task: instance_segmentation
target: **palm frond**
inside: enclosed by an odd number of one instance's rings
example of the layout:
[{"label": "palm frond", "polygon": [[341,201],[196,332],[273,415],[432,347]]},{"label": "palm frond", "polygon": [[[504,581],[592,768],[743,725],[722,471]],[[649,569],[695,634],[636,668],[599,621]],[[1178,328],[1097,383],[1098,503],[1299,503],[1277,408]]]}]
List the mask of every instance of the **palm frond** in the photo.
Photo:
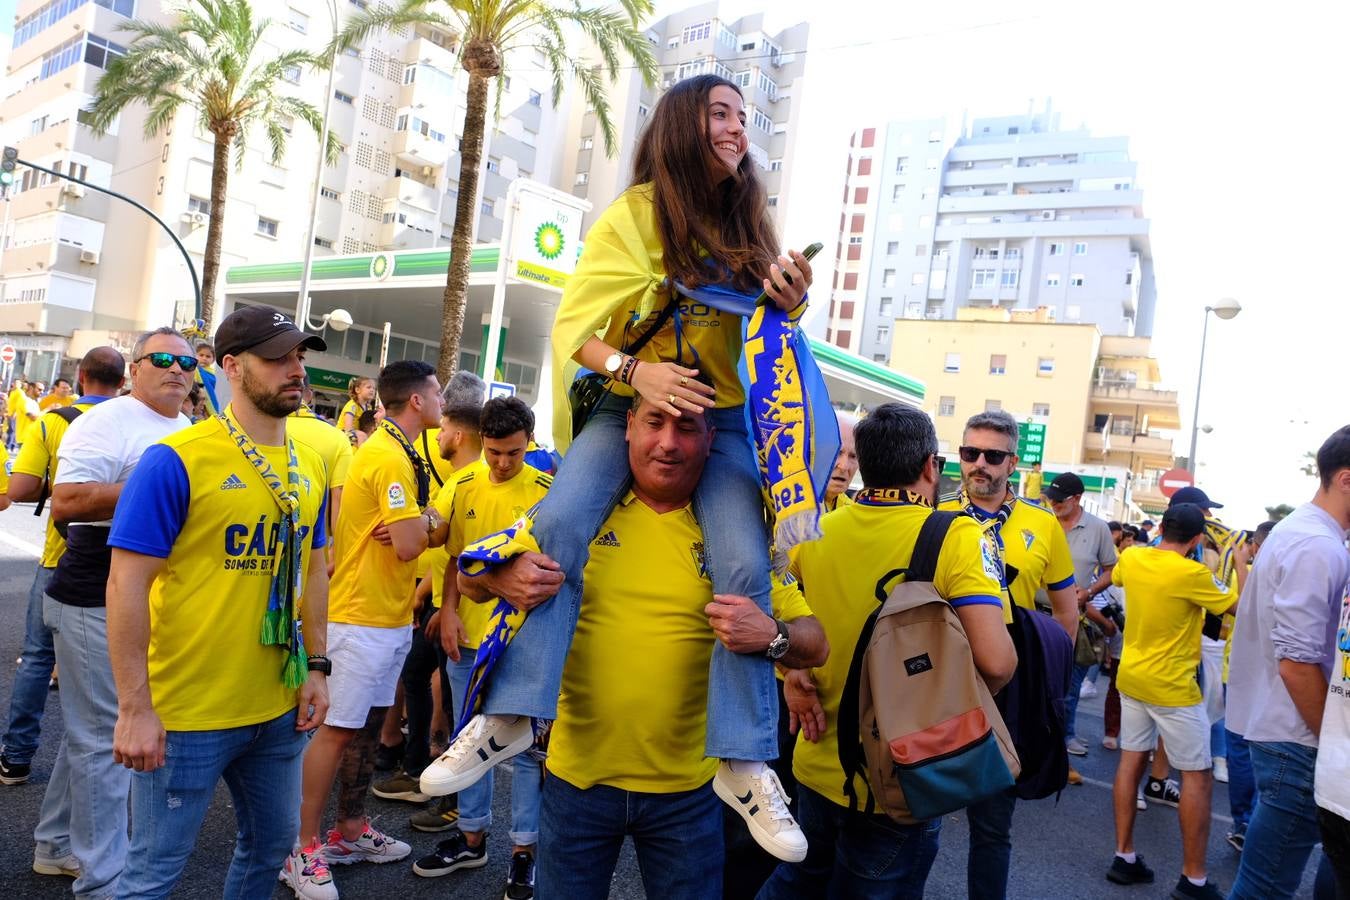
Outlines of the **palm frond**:
[{"label": "palm frond", "polygon": [[339,53],[361,43],[373,33],[408,25],[424,24],[459,30],[463,23],[449,19],[430,8],[430,0],[402,0],[392,7],[383,4],[367,9],[351,17],[326,50],[331,53]]}]

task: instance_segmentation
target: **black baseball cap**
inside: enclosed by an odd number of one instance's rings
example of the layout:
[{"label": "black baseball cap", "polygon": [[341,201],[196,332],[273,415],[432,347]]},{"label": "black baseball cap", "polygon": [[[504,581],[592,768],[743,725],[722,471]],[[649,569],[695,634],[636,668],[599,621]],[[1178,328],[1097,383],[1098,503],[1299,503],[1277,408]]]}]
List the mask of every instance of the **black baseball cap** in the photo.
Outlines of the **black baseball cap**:
[{"label": "black baseball cap", "polygon": [[1193,504],[1205,509],[1215,509],[1222,508],[1223,504],[1211,500],[1201,488],[1194,486],[1187,486],[1178,490],[1171,498],[1170,505],[1187,504]]},{"label": "black baseball cap", "polygon": [[1060,473],[1048,486],[1043,487],[1043,494],[1053,501],[1058,502],[1070,497],[1083,495],[1085,489],[1084,484],[1079,476],[1071,472]]},{"label": "black baseball cap", "polygon": [[298,346],[319,351],[326,351],[326,343],[321,337],[304,333],[287,317],[270,306],[249,306],[236,309],[219,324],[214,341],[218,358],[248,352],[265,359],[279,359]]},{"label": "black baseball cap", "polygon": [[1182,540],[1190,540],[1204,531],[1206,519],[1203,509],[1198,505],[1186,502],[1174,503],[1165,512],[1162,518],[1162,529],[1165,535],[1178,537]]}]

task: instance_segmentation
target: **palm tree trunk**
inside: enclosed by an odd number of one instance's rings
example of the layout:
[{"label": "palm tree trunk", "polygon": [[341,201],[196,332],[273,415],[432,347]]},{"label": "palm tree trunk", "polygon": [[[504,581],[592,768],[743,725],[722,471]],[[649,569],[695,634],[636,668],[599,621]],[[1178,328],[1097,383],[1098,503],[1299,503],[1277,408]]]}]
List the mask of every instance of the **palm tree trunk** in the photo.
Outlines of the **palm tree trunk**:
[{"label": "palm tree trunk", "polygon": [[202,281],[202,303],[201,316],[209,332],[213,317],[215,294],[215,285],[222,247],[229,164],[229,152],[234,134],[218,131],[214,133],[212,176],[210,194],[211,207],[203,262]]},{"label": "palm tree trunk", "polygon": [[474,213],[479,201],[478,179],[487,111],[488,78],[470,71],[461,148],[461,163],[455,216],[450,245],[450,257],[444,296],[437,373],[443,384],[458,367],[459,346],[464,325],[472,254]]}]

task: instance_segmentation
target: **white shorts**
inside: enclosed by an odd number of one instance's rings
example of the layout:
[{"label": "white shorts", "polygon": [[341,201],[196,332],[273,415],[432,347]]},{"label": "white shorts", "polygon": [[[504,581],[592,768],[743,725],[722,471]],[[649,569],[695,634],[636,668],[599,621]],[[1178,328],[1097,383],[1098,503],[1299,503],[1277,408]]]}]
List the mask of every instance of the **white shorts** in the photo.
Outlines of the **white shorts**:
[{"label": "white shorts", "polygon": [[1121,694],[1121,717],[1120,748],[1126,751],[1145,752],[1153,750],[1159,735],[1164,739],[1168,761],[1180,771],[1202,771],[1212,768],[1210,749],[1210,724],[1203,703],[1185,707],[1167,707],[1150,704]]},{"label": "white shorts", "polygon": [[385,628],[355,625],[344,623],[329,623],[327,634],[327,655],[332,664],[332,674],[328,679],[330,705],[325,724],[339,728],[359,729],[365,726],[371,708],[391,706],[394,701],[399,677],[411,644],[412,626]]}]

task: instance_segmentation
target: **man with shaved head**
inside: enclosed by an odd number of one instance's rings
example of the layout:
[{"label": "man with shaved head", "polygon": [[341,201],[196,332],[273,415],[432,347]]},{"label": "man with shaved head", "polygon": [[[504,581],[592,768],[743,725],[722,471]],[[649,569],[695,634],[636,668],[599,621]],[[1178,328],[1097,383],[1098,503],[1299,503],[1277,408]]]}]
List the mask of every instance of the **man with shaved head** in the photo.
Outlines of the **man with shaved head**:
[{"label": "man with shaved head", "polygon": [[841,412],[836,412],[840,435],[840,449],[826,487],[824,504],[827,511],[832,511],[843,505],[849,505],[852,501],[846,492],[858,470],[858,461],[855,449],[854,428],[858,421],[855,416]]}]

